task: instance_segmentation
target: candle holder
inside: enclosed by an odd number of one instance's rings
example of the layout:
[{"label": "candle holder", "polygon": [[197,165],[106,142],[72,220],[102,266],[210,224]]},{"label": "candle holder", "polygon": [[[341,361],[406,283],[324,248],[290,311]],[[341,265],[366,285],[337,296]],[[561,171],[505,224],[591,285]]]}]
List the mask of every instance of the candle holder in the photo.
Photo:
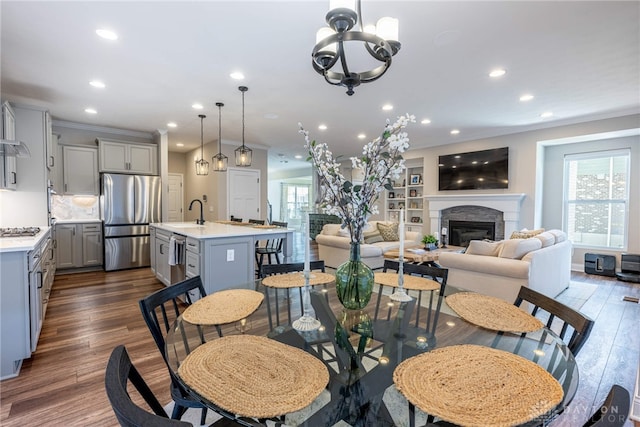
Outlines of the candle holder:
[{"label": "candle holder", "polygon": [[302,331],[310,331],[318,329],[321,325],[321,324],[316,318],[311,315],[310,290],[311,290],[309,283],[310,275],[310,271],[306,268],[303,274],[304,274],[305,282],[302,299],[303,299],[303,315],[292,323],[293,330]]},{"label": "candle holder", "polygon": [[395,301],[402,302],[407,302],[412,300],[412,297],[408,295],[404,289],[403,285],[404,281],[403,272],[403,261],[404,259],[403,254],[400,254],[399,260],[398,281],[398,286],[397,291],[390,295],[390,299]]}]

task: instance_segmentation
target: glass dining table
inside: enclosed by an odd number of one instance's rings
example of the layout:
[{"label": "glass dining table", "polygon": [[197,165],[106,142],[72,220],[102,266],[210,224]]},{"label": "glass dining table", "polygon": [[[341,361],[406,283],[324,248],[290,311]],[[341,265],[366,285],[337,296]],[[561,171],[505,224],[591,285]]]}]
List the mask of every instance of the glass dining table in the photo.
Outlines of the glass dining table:
[{"label": "glass dining table", "polygon": [[[458,424],[467,422],[448,410],[460,401],[480,401],[458,410],[489,419],[517,412],[523,394],[537,395],[544,407],[536,408],[538,400],[519,417],[512,418],[507,424],[529,426],[548,424],[572,401],[578,386],[578,368],[574,358],[563,341],[545,326],[531,332],[506,332],[477,325],[462,318],[447,302],[451,296],[466,291],[448,285],[442,297],[437,289],[434,296],[442,300],[434,336],[429,336],[422,325],[416,326],[406,320],[427,307],[416,307],[416,299],[406,304],[393,301],[384,293],[381,301],[389,311],[383,318],[373,319],[377,297],[376,293],[363,311],[346,311],[340,306],[331,287],[311,289],[310,296],[314,313],[322,325],[315,331],[297,331],[289,326],[279,326],[270,330],[268,316],[273,315],[273,307],[267,311],[267,297],[257,310],[247,317],[226,325],[209,326],[190,323],[180,316],[167,334],[165,351],[171,372],[190,394],[218,413],[243,425],[332,426],[404,426],[423,425],[434,417]],[[552,402],[539,389],[538,375],[546,375],[560,390]],[[478,381],[486,387],[497,381],[484,396],[469,395],[477,392],[476,385],[466,386],[469,381]],[[238,287],[263,292],[271,292],[258,280]],[[496,403],[491,403],[491,395],[499,395],[502,385],[510,395],[497,396]],[[192,364],[197,355],[199,371],[187,370]],[[516,391],[510,390],[503,382],[515,382]],[[508,356],[507,368],[502,368],[503,356]],[[217,326],[222,326],[223,337],[219,336]],[[522,365],[530,370],[521,373]],[[211,354],[204,354],[205,346]]]}]

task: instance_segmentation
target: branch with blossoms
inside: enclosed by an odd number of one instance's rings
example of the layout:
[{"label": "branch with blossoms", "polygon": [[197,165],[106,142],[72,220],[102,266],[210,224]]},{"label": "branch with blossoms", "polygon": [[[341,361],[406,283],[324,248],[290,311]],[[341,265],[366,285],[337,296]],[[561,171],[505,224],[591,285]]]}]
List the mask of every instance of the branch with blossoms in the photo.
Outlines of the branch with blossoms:
[{"label": "branch with blossoms", "polygon": [[392,190],[391,180],[398,179],[406,167],[402,155],[409,147],[409,141],[408,134],[402,130],[411,122],[415,122],[415,116],[407,114],[399,117],[395,123],[386,125],[381,135],[364,146],[361,157],[350,157],[352,169],[359,169],[363,171],[363,182],[355,185],[340,172],[340,165],[328,148],[327,143],[318,143],[309,139],[309,133],[299,124],[301,133],[305,139],[305,147],[310,155],[306,161],[310,161],[317,171],[324,194],[322,205],[326,213],[337,215],[342,221],[342,228],[348,228],[352,243],[361,242],[364,228],[370,215],[379,213],[374,205],[383,189]]}]

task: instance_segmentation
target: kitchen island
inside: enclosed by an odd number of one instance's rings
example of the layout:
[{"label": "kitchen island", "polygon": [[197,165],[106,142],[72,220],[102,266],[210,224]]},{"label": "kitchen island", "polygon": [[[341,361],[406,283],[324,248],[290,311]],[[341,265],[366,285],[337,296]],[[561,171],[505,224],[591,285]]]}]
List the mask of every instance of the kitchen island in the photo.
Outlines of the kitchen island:
[{"label": "kitchen island", "polygon": [[290,262],[293,251],[293,229],[276,227],[272,228],[244,224],[236,225],[223,222],[213,222],[200,225],[193,223],[167,223],[150,223],[151,247],[151,267],[158,279],[168,286],[189,277],[201,276],[206,293],[210,294],[220,290],[241,286],[255,278],[255,243],[262,240],[283,238],[283,262]]}]

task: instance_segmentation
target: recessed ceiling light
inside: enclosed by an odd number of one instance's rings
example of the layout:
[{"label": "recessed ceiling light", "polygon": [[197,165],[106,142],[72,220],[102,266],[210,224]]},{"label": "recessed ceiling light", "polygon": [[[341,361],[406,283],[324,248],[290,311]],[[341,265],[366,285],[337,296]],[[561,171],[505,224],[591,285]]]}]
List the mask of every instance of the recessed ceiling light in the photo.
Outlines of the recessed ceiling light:
[{"label": "recessed ceiling light", "polygon": [[541,119],[542,118],[547,118],[553,116],[553,112],[549,111],[547,111],[540,114]]},{"label": "recessed ceiling light", "polygon": [[167,123],[167,126],[171,128],[176,128],[177,126],[178,125],[174,122],[171,122]]},{"label": "recessed ceiling light", "polygon": [[104,88],[107,86],[101,81],[97,80],[93,80],[89,82],[90,85],[96,88]]},{"label": "recessed ceiling light", "polygon": [[460,132],[460,130],[456,129],[454,129],[450,131],[450,134],[455,135],[459,134]]},{"label": "recessed ceiling light", "polygon": [[356,136],[360,139],[362,139],[366,138],[366,134],[362,133],[361,133]]},{"label": "recessed ceiling light", "polygon": [[304,157],[301,155],[295,155],[294,157],[297,159],[301,159]]},{"label": "recessed ceiling light", "polygon": [[114,32],[110,30],[104,29],[96,29],[96,34],[101,37],[108,40],[116,40],[118,39],[118,35]]},{"label": "recessed ceiling light", "polygon": [[97,110],[96,110],[92,108],[86,108],[84,111],[89,114],[97,114]]},{"label": "recessed ceiling light", "polygon": [[422,120],[421,123],[422,124],[430,124],[431,122],[431,120],[426,118]]},{"label": "recessed ceiling light", "polygon": [[389,104],[385,104],[384,106],[383,104],[382,110],[387,111],[393,110],[393,105]]},{"label": "recessed ceiling light", "polygon": [[243,73],[238,71],[234,72],[233,71],[230,75],[231,78],[235,80],[243,80],[245,77]]},{"label": "recessed ceiling light", "polygon": [[490,77],[495,78],[504,76],[506,74],[506,70],[504,69],[493,69],[489,74]]},{"label": "recessed ceiling light", "polygon": [[202,104],[196,103],[195,102],[192,106],[192,108],[198,110],[202,110],[204,108]]},{"label": "recessed ceiling light", "polygon": [[318,127],[319,130],[326,130],[327,128],[328,127],[324,124],[320,124]]},{"label": "recessed ceiling light", "polygon": [[176,143],[176,146],[178,147],[182,147],[185,145],[182,143]]},{"label": "recessed ceiling light", "polygon": [[520,96],[519,100],[522,102],[524,102],[532,100],[534,97],[533,95],[529,94],[525,94],[521,96]]}]

